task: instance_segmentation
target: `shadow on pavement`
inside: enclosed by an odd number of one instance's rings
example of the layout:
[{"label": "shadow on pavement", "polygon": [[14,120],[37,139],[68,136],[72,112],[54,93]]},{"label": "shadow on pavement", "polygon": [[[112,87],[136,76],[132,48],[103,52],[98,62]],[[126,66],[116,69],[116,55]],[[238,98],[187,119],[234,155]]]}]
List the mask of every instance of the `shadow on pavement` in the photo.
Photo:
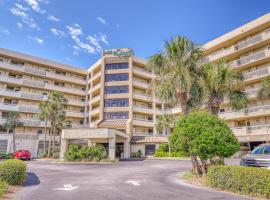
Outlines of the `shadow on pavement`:
[{"label": "shadow on pavement", "polygon": [[32,186],[40,184],[40,181],[38,177],[35,173],[31,172],[27,172],[27,176],[26,183],[24,185],[25,187]]},{"label": "shadow on pavement", "polygon": [[145,158],[141,157],[143,158],[129,158],[123,159],[119,159],[119,161],[143,161],[147,159]]}]

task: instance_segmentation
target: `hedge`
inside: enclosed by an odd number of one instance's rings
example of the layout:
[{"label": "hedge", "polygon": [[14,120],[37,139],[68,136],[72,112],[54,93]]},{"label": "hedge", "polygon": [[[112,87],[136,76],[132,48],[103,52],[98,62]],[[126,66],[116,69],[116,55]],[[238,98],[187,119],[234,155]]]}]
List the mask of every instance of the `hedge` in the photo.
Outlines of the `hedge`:
[{"label": "hedge", "polygon": [[211,187],[215,187],[221,189],[228,190],[237,193],[254,196],[270,198],[270,171],[266,169],[262,168],[247,167],[237,166],[213,166],[209,168],[207,179],[208,179],[208,183]]},{"label": "hedge", "polygon": [[8,184],[6,182],[2,181],[0,181],[0,196],[1,198],[6,191],[8,186]]},{"label": "hedge", "polygon": [[10,159],[11,160],[6,160],[0,163],[0,181],[4,181],[11,185],[18,185],[23,184],[24,181],[26,176],[26,164],[25,162],[20,160]]}]

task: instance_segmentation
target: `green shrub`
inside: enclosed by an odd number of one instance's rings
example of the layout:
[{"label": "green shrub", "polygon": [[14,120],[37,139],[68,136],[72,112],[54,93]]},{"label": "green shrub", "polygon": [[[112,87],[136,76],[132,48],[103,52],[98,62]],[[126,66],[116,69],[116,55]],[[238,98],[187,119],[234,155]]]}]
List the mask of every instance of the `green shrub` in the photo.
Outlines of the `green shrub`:
[{"label": "green shrub", "polygon": [[8,185],[6,182],[2,181],[0,181],[0,196],[1,198],[7,189]]},{"label": "green shrub", "polygon": [[6,154],[2,153],[0,153],[0,159],[5,159],[6,158]]},{"label": "green shrub", "polygon": [[156,157],[169,157],[169,152],[156,151],[154,155]]},{"label": "green shrub", "polygon": [[157,157],[187,157],[187,154],[185,152],[181,151],[173,151],[173,148],[170,155],[169,152],[169,145],[167,144],[160,144],[157,150],[156,151],[154,156]]},{"label": "green shrub", "polygon": [[14,157],[13,153],[9,153],[5,155],[5,159],[13,159]]},{"label": "green shrub", "polygon": [[55,159],[59,159],[60,157],[60,152],[56,152],[52,154],[52,158]]},{"label": "green shrub", "polygon": [[81,147],[77,145],[70,145],[68,150],[65,154],[65,160],[69,161],[82,160],[95,160],[99,161],[107,158],[107,153],[105,148],[103,145],[87,146],[81,146]]},{"label": "green shrub", "polygon": [[208,171],[208,184],[213,187],[231,191],[237,193],[254,196],[270,198],[270,171],[266,169],[260,168],[247,167],[237,166],[211,166]]},{"label": "green shrub", "polygon": [[26,176],[26,164],[24,161],[11,159],[9,160],[7,160],[0,163],[0,180],[3,181],[7,182],[9,184],[14,185],[18,185],[23,184],[24,181]]},{"label": "green shrub", "polygon": [[132,152],[131,154],[131,157],[136,158],[141,158],[142,157],[142,153],[140,149],[136,152]]}]

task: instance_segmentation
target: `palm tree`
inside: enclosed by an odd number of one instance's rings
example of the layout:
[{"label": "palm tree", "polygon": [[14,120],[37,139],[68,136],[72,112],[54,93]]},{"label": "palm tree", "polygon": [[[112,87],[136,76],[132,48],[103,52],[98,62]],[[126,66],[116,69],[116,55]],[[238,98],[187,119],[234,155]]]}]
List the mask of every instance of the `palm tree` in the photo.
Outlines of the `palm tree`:
[{"label": "palm tree", "polygon": [[266,76],[268,77],[265,77],[257,94],[258,99],[262,101],[263,103],[263,100],[268,99],[270,98],[270,76]]},{"label": "palm tree", "polygon": [[245,108],[248,102],[246,95],[242,90],[243,84],[243,76],[235,71],[230,65],[227,61],[222,61],[217,64],[208,63],[202,66],[202,73],[200,81],[200,85],[202,90],[203,97],[207,104],[207,106],[210,112],[215,115],[218,115],[220,109],[220,105],[224,102],[225,96],[228,96],[231,105],[233,109],[239,110]]},{"label": "palm tree", "polygon": [[157,118],[157,122],[156,127],[157,131],[164,131],[167,133],[165,134],[169,133],[169,131],[175,127],[177,121],[177,117],[171,114],[165,114],[163,115],[162,115]]},{"label": "palm tree", "polygon": [[48,100],[49,102],[49,119],[51,126],[51,132],[49,144],[48,155],[49,157],[51,153],[51,146],[52,134],[53,136],[53,150],[55,147],[55,141],[56,127],[57,121],[60,115],[62,115],[62,114],[64,107],[64,102],[65,104],[67,100],[65,98],[63,93],[57,91],[53,91],[55,92],[52,92]]},{"label": "palm tree", "polygon": [[192,41],[184,37],[176,36],[170,41],[165,41],[164,50],[160,53],[153,55],[149,60],[148,64],[148,68],[155,73],[161,77],[156,79],[155,80],[153,86],[157,97],[174,106],[180,104],[183,114],[188,114],[189,110],[189,101],[191,94],[191,89],[193,88],[194,84],[197,79],[197,75],[196,71],[198,62],[202,56],[202,52],[199,46],[195,45]]},{"label": "palm tree", "polygon": [[15,138],[16,140],[15,130],[16,128],[21,126],[24,124],[19,120],[20,116],[20,113],[16,111],[12,111],[8,113],[6,121],[4,125],[7,130],[7,135],[11,129],[12,130],[13,130],[12,134],[13,148],[13,152],[17,151],[16,150],[16,145]]},{"label": "palm tree", "polygon": [[49,101],[45,100],[47,101],[40,102],[39,107],[40,110],[39,117],[40,120],[45,122],[44,133],[44,154],[46,151],[46,144],[47,130],[49,118]]}]

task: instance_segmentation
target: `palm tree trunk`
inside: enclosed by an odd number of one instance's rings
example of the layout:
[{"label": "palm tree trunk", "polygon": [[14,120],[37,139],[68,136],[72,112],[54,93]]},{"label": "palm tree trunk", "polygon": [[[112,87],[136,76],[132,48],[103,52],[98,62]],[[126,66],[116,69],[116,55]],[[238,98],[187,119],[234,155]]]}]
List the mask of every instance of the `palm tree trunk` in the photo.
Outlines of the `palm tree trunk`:
[{"label": "palm tree trunk", "polygon": [[44,135],[44,154],[46,151],[46,142],[47,128],[47,121],[45,121]]},{"label": "palm tree trunk", "polygon": [[51,152],[51,148],[52,134],[52,128],[50,128],[49,133],[50,138],[49,141],[48,152],[47,156],[50,157]]},{"label": "palm tree trunk", "polygon": [[180,94],[180,92],[177,94],[178,96],[179,101],[182,111],[183,114],[186,115],[189,113],[188,102],[187,104],[188,100],[187,92],[181,92]]},{"label": "palm tree trunk", "polygon": [[53,129],[53,148],[52,148],[54,152],[55,146],[55,130],[56,132],[55,128],[56,130],[55,124],[54,122]]},{"label": "palm tree trunk", "polygon": [[16,152],[16,148],[15,135],[15,128],[12,135],[13,139],[12,138],[13,142],[13,152]]},{"label": "palm tree trunk", "polygon": [[220,107],[216,105],[212,105],[210,108],[212,114],[217,116],[219,113]]}]

